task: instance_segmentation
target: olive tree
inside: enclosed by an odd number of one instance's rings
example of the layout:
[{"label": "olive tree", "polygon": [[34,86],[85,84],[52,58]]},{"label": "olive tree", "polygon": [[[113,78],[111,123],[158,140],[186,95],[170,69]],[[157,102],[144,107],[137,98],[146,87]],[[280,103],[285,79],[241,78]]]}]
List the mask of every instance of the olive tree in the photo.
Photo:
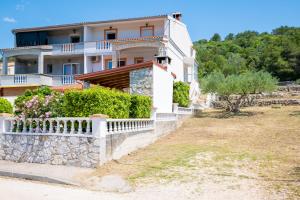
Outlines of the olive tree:
[{"label": "olive tree", "polygon": [[[264,92],[271,92],[275,90],[277,86],[277,79],[271,76],[269,73],[261,71],[256,72],[249,71],[239,74],[233,74],[226,76],[221,72],[214,72],[205,77],[201,81],[202,91],[205,93],[214,93],[218,95],[223,99],[224,99],[225,105],[226,110],[232,112],[236,113],[240,111],[240,107],[247,101],[253,101],[250,96],[250,94],[256,94]],[[236,98],[229,98],[233,95],[236,95]]]}]

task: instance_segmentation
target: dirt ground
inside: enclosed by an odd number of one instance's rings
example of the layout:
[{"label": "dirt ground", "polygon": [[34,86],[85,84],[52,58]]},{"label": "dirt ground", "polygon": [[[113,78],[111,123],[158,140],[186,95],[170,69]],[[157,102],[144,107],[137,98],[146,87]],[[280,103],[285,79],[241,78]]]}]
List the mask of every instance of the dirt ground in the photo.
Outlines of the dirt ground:
[{"label": "dirt ground", "polygon": [[180,129],[144,149],[135,152],[116,161],[111,162],[96,170],[93,175],[101,176],[109,174],[120,174],[135,186],[136,191],[144,194],[153,193],[162,199],[170,199],[171,195],[173,199],[300,199],[300,106],[276,107],[261,107],[245,108],[241,114],[233,116],[214,110],[205,111],[201,116],[187,120]]}]

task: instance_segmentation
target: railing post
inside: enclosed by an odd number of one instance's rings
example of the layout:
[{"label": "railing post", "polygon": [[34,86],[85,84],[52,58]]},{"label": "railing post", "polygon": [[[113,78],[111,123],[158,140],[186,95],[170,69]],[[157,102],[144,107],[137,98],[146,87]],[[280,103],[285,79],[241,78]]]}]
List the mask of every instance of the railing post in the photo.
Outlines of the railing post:
[{"label": "railing post", "polygon": [[2,134],[6,132],[7,130],[7,129],[9,122],[5,120],[7,117],[11,117],[13,115],[6,113],[0,113],[0,134]]},{"label": "railing post", "polygon": [[108,115],[96,114],[90,117],[92,121],[92,133],[93,135],[99,143],[98,142],[99,150],[99,164],[101,165],[105,163],[107,159],[106,152],[106,144],[107,126],[107,121]]},{"label": "railing post", "polygon": [[178,103],[173,103],[173,113],[177,115],[178,113]]},{"label": "railing post", "polygon": [[157,113],[157,109],[158,108],[154,107],[153,106],[150,118],[155,121],[156,121]]}]

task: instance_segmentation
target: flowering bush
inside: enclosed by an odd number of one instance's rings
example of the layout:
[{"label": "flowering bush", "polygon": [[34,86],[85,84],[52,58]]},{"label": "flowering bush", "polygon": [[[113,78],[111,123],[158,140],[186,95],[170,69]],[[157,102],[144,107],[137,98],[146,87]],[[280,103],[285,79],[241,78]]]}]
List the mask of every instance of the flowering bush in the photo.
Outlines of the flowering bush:
[{"label": "flowering bush", "polygon": [[63,96],[59,93],[52,91],[44,93],[44,91],[45,91],[49,89],[41,88],[43,89],[38,89],[34,91],[28,91],[22,96],[18,97],[18,98],[15,102],[16,110],[15,114],[21,118],[46,118],[63,116],[63,110],[62,106],[63,102]]}]

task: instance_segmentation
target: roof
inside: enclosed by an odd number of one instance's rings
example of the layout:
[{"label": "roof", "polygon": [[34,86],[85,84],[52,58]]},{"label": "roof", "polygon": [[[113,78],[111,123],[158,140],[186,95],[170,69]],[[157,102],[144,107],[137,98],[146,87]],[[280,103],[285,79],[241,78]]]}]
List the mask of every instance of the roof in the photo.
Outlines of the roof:
[{"label": "roof", "polygon": [[157,63],[158,62],[152,61],[147,61],[142,63],[123,66],[122,67],[105,70],[75,76],[75,80],[85,81],[89,82],[93,84],[99,84],[105,87],[117,88],[120,89],[124,88],[128,88],[129,86],[130,79],[129,74],[130,71],[145,68],[149,68],[154,66],[154,65],[164,70],[167,70],[167,67]]},{"label": "roof", "polygon": [[152,19],[156,19],[169,17],[168,16],[166,13],[165,15],[147,16],[143,17],[129,18],[120,19],[106,20],[100,21],[86,22],[72,23],[68,24],[54,25],[37,27],[23,28],[17,29],[13,29],[12,31],[13,33],[22,32],[39,31],[43,30],[47,30],[63,28],[72,28],[80,27],[86,25],[100,24],[111,23],[129,21],[134,21]]}]

